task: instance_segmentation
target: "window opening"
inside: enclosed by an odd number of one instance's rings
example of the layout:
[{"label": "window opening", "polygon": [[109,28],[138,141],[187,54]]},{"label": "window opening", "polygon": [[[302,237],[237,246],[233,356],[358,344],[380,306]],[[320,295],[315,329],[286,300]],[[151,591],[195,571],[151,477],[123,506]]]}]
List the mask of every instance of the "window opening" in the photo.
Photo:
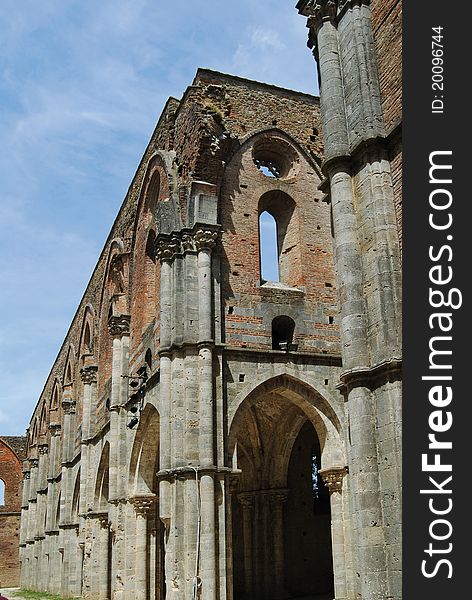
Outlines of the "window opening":
[{"label": "window opening", "polygon": [[150,349],[149,348],[146,352],[145,357],[145,362],[149,369],[150,372],[152,369],[152,353]]},{"label": "window opening", "polygon": [[264,211],[260,214],[259,221],[260,253],[261,273],[261,278],[263,282],[268,281],[280,282],[279,269],[279,259],[277,235],[277,223],[274,217],[268,211]]},{"label": "window opening", "polygon": [[254,161],[257,167],[261,173],[268,177],[279,178],[281,177],[282,170],[278,163],[272,160],[268,159],[255,158]]},{"label": "window opening", "polygon": [[295,326],[295,322],[289,316],[277,316],[272,322],[272,349],[279,350],[284,349],[288,349],[288,345],[292,344]]},{"label": "window opening", "polygon": [[0,481],[0,506],[4,506],[5,504],[5,484],[3,480],[1,478]]}]

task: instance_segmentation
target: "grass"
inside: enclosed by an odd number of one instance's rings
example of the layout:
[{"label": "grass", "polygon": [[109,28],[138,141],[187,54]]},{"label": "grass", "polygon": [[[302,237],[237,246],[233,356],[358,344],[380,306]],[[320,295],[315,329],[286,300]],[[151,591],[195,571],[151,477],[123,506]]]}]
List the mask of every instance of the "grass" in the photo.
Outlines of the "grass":
[{"label": "grass", "polygon": [[22,589],[17,593],[21,596],[26,600],[64,600],[61,596],[56,595],[52,595],[44,592],[37,592],[29,590],[24,590]]}]

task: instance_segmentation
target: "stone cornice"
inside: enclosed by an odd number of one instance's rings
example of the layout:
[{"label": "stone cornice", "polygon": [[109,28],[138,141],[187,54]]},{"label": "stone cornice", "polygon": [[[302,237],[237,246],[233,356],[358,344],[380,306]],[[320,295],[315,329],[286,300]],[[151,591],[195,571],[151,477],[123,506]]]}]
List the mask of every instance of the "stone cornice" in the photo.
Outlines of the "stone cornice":
[{"label": "stone cornice", "polygon": [[199,478],[202,475],[230,475],[233,473],[233,469],[229,467],[220,467],[213,465],[209,465],[203,467],[199,466],[194,468],[190,466],[177,467],[177,468],[165,470],[161,470],[157,472],[157,479],[160,480],[172,481],[176,479],[196,479],[196,470]]},{"label": "stone cornice", "polygon": [[336,386],[345,397],[354,387],[366,387],[372,390],[386,382],[391,382],[401,380],[402,374],[402,360],[398,358],[394,357],[372,366],[359,367],[345,371],[340,376],[340,383]]}]

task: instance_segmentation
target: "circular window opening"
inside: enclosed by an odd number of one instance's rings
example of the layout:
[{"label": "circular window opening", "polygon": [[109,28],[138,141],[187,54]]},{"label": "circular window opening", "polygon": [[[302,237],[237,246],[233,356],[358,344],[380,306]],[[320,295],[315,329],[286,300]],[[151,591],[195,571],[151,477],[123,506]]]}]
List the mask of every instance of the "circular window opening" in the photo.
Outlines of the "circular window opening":
[{"label": "circular window opening", "polygon": [[293,177],[296,172],[296,168],[298,164],[298,156],[293,148],[284,140],[270,137],[272,138],[262,138],[256,141],[253,147],[253,159],[254,163],[260,172],[267,177],[278,179]]}]

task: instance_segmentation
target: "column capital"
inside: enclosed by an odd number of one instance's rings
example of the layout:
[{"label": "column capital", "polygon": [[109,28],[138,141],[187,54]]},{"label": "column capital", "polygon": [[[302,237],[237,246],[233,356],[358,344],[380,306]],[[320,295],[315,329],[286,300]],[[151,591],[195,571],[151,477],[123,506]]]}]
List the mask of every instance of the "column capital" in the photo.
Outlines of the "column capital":
[{"label": "column capital", "polygon": [[160,261],[161,263],[166,261],[170,262],[174,259],[175,255],[179,253],[181,249],[181,244],[179,239],[175,234],[170,237],[161,237],[157,239],[156,246],[156,256]]},{"label": "column capital", "polygon": [[49,450],[49,446],[47,443],[43,443],[38,446],[38,451],[40,455],[47,455]]},{"label": "column capital", "polygon": [[344,476],[348,473],[348,467],[331,467],[333,468],[324,469],[319,471],[319,475],[321,476],[326,487],[328,487],[330,494],[335,492],[342,493],[342,484]]},{"label": "column capital", "polygon": [[194,241],[197,251],[208,250],[210,251],[215,247],[218,236],[218,231],[211,229],[202,227],[197,229],[194,234]]},{"label": "column capital", "polygon": [[29,460],[31,469],[36,468],[37,468],[39,463],[39,459],[37,458],[30,458]]},{"label": "column capital", "polygon": [[255,501],[255,497],[253,492],[242,492],[237,495],[237,498],[239,502],[243,507],[245,509],[252,509],[254,506]]},{"label": "column capital", "polygon": [[130,315],[121,315],[116,315],[111,316],[108,320],[108,325],[109,331],[111,336],[116,337],[122,337],[130,334]]},{"label": "column capital", "polygon": [[133,505],[137,514],[141,516],[145,516],[150,510],[158,498],[154,495],[148,495],[138,496],[140,495],[129,498],[130,501]]},{"label": "column capital", "polygon": [[276,507],[280,506],[287,501],[289,493],[289,489],[278,489],[274,490],[268,490],[268,493],[267,493],[271,506]]},{"label": "column capital", "polygon": [[61,429],[61,424],[59,423],[50,423],[48,427],[50,432],[51,436],[55,436],[60,435]]},{"label": "column capital", "polygon": [[23,473],[23,480],[29,480],[30,478],[30,471],[28,470],[24,470]]},{"label": "column capital", "polygon": [[70,415],[75,414],[76,401],[72,399],[68,398],[64,398],[62,402],[62,405],[63,411],[65,415]]},{"label": "column capital", "polygon": [[83,367],[80,371],[80,375],[83,385],[90,385],[97,382],[97,377],[98,367],[94,365]]}]

